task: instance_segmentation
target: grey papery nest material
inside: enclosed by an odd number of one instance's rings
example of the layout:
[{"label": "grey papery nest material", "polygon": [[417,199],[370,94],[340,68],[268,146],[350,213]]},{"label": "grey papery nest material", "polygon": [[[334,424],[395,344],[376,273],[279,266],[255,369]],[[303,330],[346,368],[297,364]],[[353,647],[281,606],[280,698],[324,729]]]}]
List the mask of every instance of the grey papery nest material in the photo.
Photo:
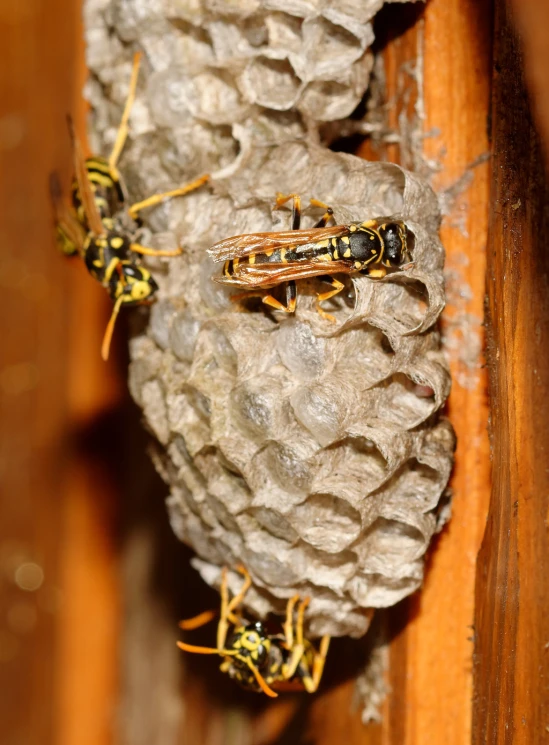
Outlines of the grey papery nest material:
[{"label": "grey papery nest material", "polygon": [[[210,187],[167,203],[149,217],[153,244],[169,248],[181,243],[186,251],[179,259],[147,261],[161,287],[146,332],[131,339],[130,388],[159,444],[154,461],[170,489],[169,508],[174,531],[198,553],[194,563],[208,583],[218,587],[221,566],[245,565],[255,581],[245,604],[259,616],[284,610],[286,599],[297,593],[312,597],[307,617],[310,635],[363,635],[373,608],[391,606],[420,586],[428,542],[444,520],[444,496],[452,462],[454,439],[450,424],[439,413],[449,393],[450,379],[436,323],[444,302],[442,269],[444,253],[437,236],[439,213],[436,196],[425,182],[395,165],[372,163],[321,148],[295,112],[273,116],[249,99],[244,83],[273,40],[267,18],[277,20],[282,3],[264,2],[231,7],[233,14],[248,19],[240,31],[219,3],[194,8],[174,2],[142,3],[88,3],[95,25],[89,32],[91,65],[102,79],[112,73],[107,60],[120,54],[120,41],[97,31],[103,18],[117,18],[117,31],[125,41],[139,41],[155,71],[144,76],[132,120],[133,137],[120,162],[134,198],[181,182],[206,170],[226,167]],[[327,288],[316,280],[298,284],[298,307],[294,317],[230,301],[230,292],[210,279],[221,269],[205,253],[214,242],[237,233],[284,229],[289,227],[290,210],[272,210],[278,191],[329,201],[339,223],[390,214],[406,221],[415,266],[380,281],[358,276],[326,307],[336,318],[335,325],[320,317],[314,307],[315,292]],[[208,47],[215,74],[236,93],[237,108],[226,111],[223,127],[217,113],[206,123],[200,108],[207,98],[210,113],[221,103],[208,79],[186,66],[187,83],[175,61],[188,45]],[[120,108],[109,109],[96,83],[92,91],[99,129],[109,130]],[[345,32],[358,35],[382,2],[360,4],[361,15],[350,1],[356,23]],[[213,32],[221,23],[235,36],[253,27],[258,35],[225,48]],[[180,92],[183,115],[178,119],[166,98],[171,85]],[[327,23],[325,10],[305,13],[303,26]],[[294,55],[306,66],[308,48],[304,29]],[[310,81],[288,105],[303,111]],[[319,210],[305,210],[302,227],[313,225]],[[365,48],[346,67],[364,64]],[[129,77],[127,61],[112,80]],[[264,19],[267,31],[254,27],[256,13]],[[313,115],[320,122],[327,108],[322,103]],[[240,586],[241,576],[230,573],[231,588]]]}]

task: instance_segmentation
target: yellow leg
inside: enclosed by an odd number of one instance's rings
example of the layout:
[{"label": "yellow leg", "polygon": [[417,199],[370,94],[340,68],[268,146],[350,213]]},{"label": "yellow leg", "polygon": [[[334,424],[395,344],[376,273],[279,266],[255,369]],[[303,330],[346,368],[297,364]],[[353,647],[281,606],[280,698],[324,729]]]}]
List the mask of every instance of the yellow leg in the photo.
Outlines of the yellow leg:
[{"label": "yellow leg", "polygon": [[310,201],[310,205],[316,207],[322,208],[323,209],[332,211],[331,207],[325,203],[317,199],[311,197]]},{"label": "yellow leg", "polygon": [[291,312],[286,306],[271,295],[263,296],[262,301],[265,304],[276,309],[276,310],[280,310],[286,312]]},{"label": "yellow leg", "polygon": [[313,693],[317,690],[321,680],[330,643],[330,636],[324,636],[321,641],[319,651],[315,653],[312,676],[304,676],[302,680],[305,688],[309,693]]},{"label": "yellow leg", "polygon": [[304,617],[304,613],[310,602],[310,597],[306,597],[300,604],[298,608],[297,614],[296,631],[296,640],[297,644],[303,646],[304,644],[303,629]]},{"label": "yellow leg", "polygon": [[227,568],[223,566],[221,577],[220,593],[221,599],[220,619],[218,624],[217,635],[217,651],[224,649],[226,638],[228,632],[227,613],[229,602],[228,598],[227,575]]},{"label": "yellow leg", "polygon": [[297,295],[296,286],[294,281],[290,281],[286,283],[286,306],[270,294],[265,295],[263,291],[248,291],[236,294],[230,297],[232,302],[239,302],[254,297],[261,297],[263,303],[276,309],[289,313],[295,312],[297,299]]},{"label": "yellow leg", "polygon": [[311,198],[310,201],[311,206],[318,207],[325,209],[325,213],[320,219],[313,227],[317,228],[323,227],[327,225],[329,221],[333,219],[333,210],[330,206],[319,200]]},{"label": "yellow leg", "polygon": [[129,88],[123,113],[114,144],[109,159],[109,166],[113,173],[118,176],[116,165],[126,140],[128,132],[128,121],[135,98],[137,82],[141,57],[141,53],[137,52],[134,56],[133,61],[133,65]]},{"label": "yellow leg", "polygon": [[183,186],[172,190],[154,195],[140,202],[131,205],[128,209],[129,215],[135,220],[139,212],[146,208],[157,205],[167,199],[185,195],[199,188],[210,180],[210,176],[206,174]]},{"label": "yellow leg", "polygon": [[221,605],[220,620],[218,625],[217,638],[217,647],[219,651],[224,647],[228,631],[228,621],[236,625],[239,621],[234,611],[240,605],[252,583],[250,575],[242,565],[236,568],[244,576],[245,580],[239,592],[229,601],[229,596],[227,584],[227,567],[222,568],[222,577],[220,589],[221,601]]},{"label": "yellow leg", "polygon": [[382,266],[377,266],[368,270],[367,275],[368,276],[374,278],[381,278],[385,277],[387,273],[386,269]]},{"label": "yellow leg", "polygon": [[284,634],[286,642],[288,649],[291,649],[293,646],[294,637],[293,630],[293,615],[294,609],[296,604],[299,599],[299,595],[297,594],[288,600],[286,612],[286,620],[283,626]]},{"label": "yellow leg", "polygon": [[286,195],[278,192],[275,205],[277,209],[281,207],[291,199],[293,200],[292,211],[291,229],[295,230],[299,229],[301,220],[301,197],[297,194],[293,193]]},{"label": "yellow leg", "polygon": [[238,623],[238,619],[235,615],[234,612],[242,602],[252,583],[251,577],[245,568],[241,564],[236,568],[244,577],[244,582],[239,592],[231,600],[227,607],[227,615],[233,623]]},{"label": "yellow leg", "polygon": [[146,247],[136,243],[131,243],[129,248],[133,251],[142,255],[153,256],[166,256],[168,257],[180,255],[182,252],[182,247],[174,250],[162,250]]},{"label": "yellow leg", "polygon": [[331,278],[331,284],[335,289],[325,293],[318,294],[316,300],[316,308],[319,314],[324,318],[332,322],[336,321],[335,317],[322,309],[320,303],[333,297],[344,289],[345,285],[335,278]]},{"label": "yellow leg", "polygon": [[284,628],[286,640],[290,642],[288,646],[291,650],[290,660],[282,667],[282,672],[285,680],[291,679],[295,673],[299,664],[302,659],[305,647],[304,642],[303,632],[304,612],[310,602],[310,598],[306,598],[298,605],[295,635],[295,642],[294,642],[292,626],[293,614],[293,609],[300,596],[295,596],[288,602],[286,622]]},{"label": "yellow leg", "polygon": [[262,296],[262,302],[278,310],[281,310],[287,313],[291,313],[295,312],[297,299],[297,293],[295,281],[292,280],[286,283],[286,306],[271,295]]}]

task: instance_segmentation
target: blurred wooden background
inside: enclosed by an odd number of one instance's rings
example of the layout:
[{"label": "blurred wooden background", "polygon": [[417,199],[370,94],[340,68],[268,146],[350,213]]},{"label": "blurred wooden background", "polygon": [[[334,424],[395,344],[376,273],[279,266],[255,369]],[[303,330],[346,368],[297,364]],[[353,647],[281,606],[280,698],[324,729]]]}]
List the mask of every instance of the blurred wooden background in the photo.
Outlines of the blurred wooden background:
[{"label": "blurred wooden background", "polygon": [[[176,620],[215,604],[216,599],[188,566],[189,552],[171,535],[163,505],[164,488],[149,465],[138,415],[126,393],[123,322],[117,330],[112,361],[104,366],[98,353],[110,302],[78,262],[63,261],[55,249],[47,184],[50,172],[57,169],[67,187],[72,165],[65,116],[72,111],[83,136],[85,109],[80,93],[85,77],[79,2],[28,2],[0,4],[0,283],[0,420],[0,732],[2,745],[296,745],[300,744],[401,745],[543,742],[549,725],[548,695],[549,592],[547,588],[549,339],[546,181],[522,71],[523,48],[504,0],[448,0],[431,0],[425,5],[389,5],[377,22],[387,73],[387,95],[393,127],[403,111],[419,118],[425,135],[419,145],[448,206],[441,234],[447,250],[448,304],[444,325],[455,380],[448,409],[458,435],[452,521],[432,547],[425,590],[380,617],[379,623],[391,640],[382,722],[363,725],[353,697],[352,662],[367,652],[368,642],[337,641],[319,695],[282,697],[273,703],[239,690],[217,671],[216,660],[185,658],[175,650]],[[547,9],[541,0],[514,0],[540,131],[548,130]],[[483,358],[485,286],[489,297],[490,412]],[[365,143],[363,156],[404,160],[399,144],[375,149]],[[491,417],[493,485],[490,476],[489,413]],[[487,160],[492,132],[493,158]]]}]

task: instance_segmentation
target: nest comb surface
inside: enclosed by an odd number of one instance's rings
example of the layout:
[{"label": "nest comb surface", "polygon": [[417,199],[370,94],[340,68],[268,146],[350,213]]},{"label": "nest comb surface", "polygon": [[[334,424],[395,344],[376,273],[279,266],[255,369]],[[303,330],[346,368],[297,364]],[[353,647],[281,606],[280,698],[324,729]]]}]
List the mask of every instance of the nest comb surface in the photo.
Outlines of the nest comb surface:
[{"label": "nest comb surface", "polygon": [[[174,529],[201,557],[196,563],[208,583],[217,584],[220,566],[244,563],[253,576],[255,587],[247,602],[258,614],[283,610],[284,600],[296,592],[312,597],[309,615],[312,634],[361,635],[367,628],[369,608],[391,605],[417,588],[422,580],[424,554],[437,527],[437,512],[451,469],[453,438],[448,422],[436,416],[449,391],[449,378],[435,322],[443,304],[442,249],[436,235],[437,209],[435,194],[412,175],[391,164],[371,164],[298,142],[256,150],[237,174],[216,186],[217,194],[205,192],[170,205],[170,225],[187,249],[184,256],[155,271],[161,285],[159,300],[152,309],[149,331],[131,341],[131,390],[161,445],[155,461],[172,490],[169,505]],[[353,280],[331,308],[337,323],[322,320],[313,307],[318,282],[300,283],[297,313],[289,318],[259,308],[250,311],[231,302],[228,291],[210,279],[218,270],[205,251],[216,240],[235,233],[287,227],[290,212],[271,210],[277,188],[331,200],[338,221],[397,213],[405,219],[413,242],[414,268],[380,281],[363,277]],[[198,225],[190,219],[191,203],[198,215],[211,217]]]},{"label": "nest comb surface", "polygon": [[[224,168],[227,178],[185,198],[166,203],[147,218],[153,244],[171,249],[181,242],[186,251],[180,259],[147,261],[161,287],[146,331],[131,341],[130,388],[159,444],[154,461],[172,490],[168,502],[174,530],[197,551],[196,565],[208,583],[217,586],[221,565],[246,564],[255,583],[246,600],[248,607],[258,615],[283,611],[285,600],[296,592],[312,596],[308,615],[311,634],[360,635],[367,630],[371,608],[389,606],[416,589],[422,580],[424,552],[442,519],[440,508],[452,462],[453,436],[449,423],[438,415],[449,391],[449,376],[435,322],[443,306],[443,250],[437,238],[439,216],[436,197],[425,183],[394,165],[367,163],[351,156],[332,153],[314,144],[314,123],[344,116],[349,110],[333,105],[328,116],[321,95],[311,110],[303,107],[310,79],[286,111],[274,101],[253,101],[242,82],[251,63],[271,58],[266,51],[277,37],[260,30],[304,18],[308,26],[329,29],[325,6],[291,4],[292,12],[273,2],[191,4],[172,1],[142,3],[137,0],[87,0],[88,60],[96,76],[87,90],[95,108],[96,151],[105,152],[112,141],[130,73],[128,42],[146,50],[128,142],[120,163],[133,199],[172,187],[201,172]],[[354,279],[329,309],[337,319],[333,325],[319,317],[313,306],[319,282],[301,283],[295,317],[234,305],[225,289],[211,281],[219,270],[205,252],[218,239],[244,232],[288,228],[290,211],[272,209],[276,192],[299,192],[332,203],[338,222],[394,214],[406,220],[413,242],[414,268],[381,281]],[[336,12],[355,17],[345,33],[371,33],[369,21],[382,2],[349,3]],[[308,67],[306,33],[295,38],[293,68]],[[332,103],[342,83],[331,86],[327,69],[315,80]],[[214,32],[217,24],[235,34],[224,57]],[[367,42],[355,64],[370,65]],[[355,91],[358,102],[368,83],[366,74]],[[304,228],[319,216],[311,211],[303,216]],[[236,590],[242,578],[230,573],[231,587]]]},{"label": "nest comb surface", "polygon": [[[93,73],[86,92],[94,108],[94,134],[102,133],[102,143],[96,135],[93,145],[96,152],[104,149],[98,146],[114,141],[116,125],[130,75],[131,57],[129,46],[145,51],[138,96],[130,121],[133,136],[144,136],[133,147],[141,166],[133,171],[134,188],[146,193],[167,188],[194,173],[215,170],[228,164],[236,155],[243,130],[259,136],[262,141],[275,142],[306,134],[318,124],[347,118],[360,103],[367,89],[373,64],[371,46],[374,40],[372,21],[385,0],[229,0],[85,0],[85,18],[88,66]],[[116,106],[108,105],[106,99],[116,102]]]}]

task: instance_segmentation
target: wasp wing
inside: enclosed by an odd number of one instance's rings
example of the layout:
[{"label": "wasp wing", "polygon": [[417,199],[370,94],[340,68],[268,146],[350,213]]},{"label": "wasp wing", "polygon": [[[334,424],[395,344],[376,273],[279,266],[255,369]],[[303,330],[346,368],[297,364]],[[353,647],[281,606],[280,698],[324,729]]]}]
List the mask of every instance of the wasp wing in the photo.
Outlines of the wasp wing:
[{"label": "wasp wing", "polygon": [[75,172],[76,179],[82,204],[90,230],[95,235],[103,235],[105,231],[98,208],[95,202],[94,195],[88,176],[86,164],[78,138],[76,136],[72,119],[68,117],[69,130],[73,149]]},{"label": "wasp wing", "polygon": [[85,230],[74,214],[66,205],[63,201],[61,185],[57,173],[52,173],[50,176],[50,192],[54,209],[59,243],[63,252],[69,255],[77,253],[83,254],[83,246],[85,238]]},{"label": "wasp wing", "polygon": [[222,240],[212,246],[207,251],[214,261],[219,262],[256,253],[264,253],[286,247],[297,247],[302,250],[307,246],[312,246],[321,241],[342,236],[348,232],[348,226],[339,225],[330,227],[288,231],[243,234]]},{"label": "wasp wing", "polygon": [[341,261],[312,260],[289,263],[272,263],[249,265],[250,264],[239,265],[232,276],[220,275],[214,279],[218,283],[241,288],[262,288],[273,287],[286,281],[305,279],[317,276],[337,274],[338,273],[351,274],[357,271],[352,263]]}]

